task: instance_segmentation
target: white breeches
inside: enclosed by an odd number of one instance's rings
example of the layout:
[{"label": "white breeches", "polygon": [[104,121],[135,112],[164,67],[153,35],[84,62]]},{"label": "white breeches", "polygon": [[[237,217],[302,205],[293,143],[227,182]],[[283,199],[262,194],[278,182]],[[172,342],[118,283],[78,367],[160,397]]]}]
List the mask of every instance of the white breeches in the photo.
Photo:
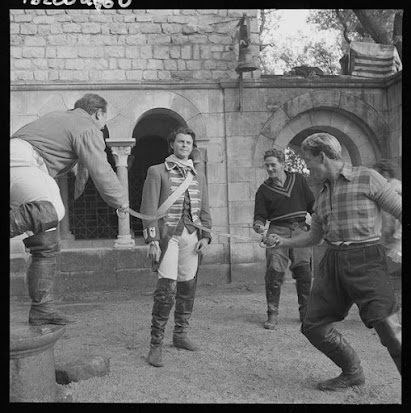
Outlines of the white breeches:
[{"label": "white breeches", "polygon": [[194,278],[197,272],[199,256],[195,250],[195,247],[198,241],[197,230],[190,234],[185,227],[181,235],[182,236],[174,236],[169,240],[168,247],[158,269],[158,274],[159,278],[166,278],[178,281],[188,281]]}]

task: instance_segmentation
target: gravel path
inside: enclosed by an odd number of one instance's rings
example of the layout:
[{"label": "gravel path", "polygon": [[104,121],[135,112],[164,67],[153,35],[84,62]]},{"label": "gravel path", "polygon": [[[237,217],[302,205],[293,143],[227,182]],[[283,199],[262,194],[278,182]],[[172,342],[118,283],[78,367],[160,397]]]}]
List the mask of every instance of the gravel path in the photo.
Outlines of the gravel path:
[{"label": "gravel path", "polygon": [[[339,375],[340,371],[332,362],[310,344],[300,331],[294,282],[290,279],[284,282],[280,306],[279,326],[272,332],[261,327],[265,319],[264,284],[240,285],[205,285],[199,287],[190,326],[190,337],[203,347],[200,352],[190,352],[172,347],[173,316],[167,325],[163,358],[165,366],[161,368],[150,367],[146,359],[149,347],[152,298],[149,290],[79,294],[65,297],[59,304],[60,309],[79,321],[66,327],[66,334],[55,344],[55,361],[64,362],[73,357],[85,354],[106,356],[110,359],[110,374],[65,385],[74,402],[105,403],[244,403],[309,404],[401,404],[401,378],[387,351],[381,344],[375,332],[366,328],[359,319],[357,307],[353,307],[345,321],[338,324],[338,328],[357,351],[361,359],[367,380],[365,387],[350,389],[342,393],[322,392],[315,389],[316,382]],[[14,309],[27,310],[27,302],[12,302]]]}]

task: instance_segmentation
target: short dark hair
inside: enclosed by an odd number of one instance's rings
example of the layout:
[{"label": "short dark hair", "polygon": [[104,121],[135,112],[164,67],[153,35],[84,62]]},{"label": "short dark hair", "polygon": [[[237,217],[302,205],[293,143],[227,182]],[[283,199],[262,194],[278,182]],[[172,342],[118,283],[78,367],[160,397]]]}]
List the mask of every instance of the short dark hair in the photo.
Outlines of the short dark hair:
[{"label": "short dark hair", "polygon": [[171,143],[175,141],[177,135],[180,134],[190,135],[192,137],[193,141],[193,148],[197,148],[196,142],[196,138],[195,134],[193,130],[187,127],[183,126],[179,126],[179,127],[173,130],[168,137],[167,141],[168,143],[168,147],[169,153],[172,153],[171,144]]},{"label": "short dark hair", "polygon": [[100,96],[96,94],[88,93],[81,98],[76,101],[74,105],[74,109],[79,108],[84,110],[91,115],[95,113],[100,109],[106,114],[107,108],[107,101]]},{"label": "short dark hair", "polygon": [[270,149],[265,152],[264,155],[263,159],[265,160],[269,157],[276,157],[280,163],[284,163],[285,161],[285,156],[283,151],[276,149]]},{"label": "short dark hair", "polygon": [[396,170],[395,165],[393,161],[388,159],[381,159],[374,165],[373,169],[374,169],[381,174],[385,171],[389,176],[391,178],[395,178],[396,176]]}]

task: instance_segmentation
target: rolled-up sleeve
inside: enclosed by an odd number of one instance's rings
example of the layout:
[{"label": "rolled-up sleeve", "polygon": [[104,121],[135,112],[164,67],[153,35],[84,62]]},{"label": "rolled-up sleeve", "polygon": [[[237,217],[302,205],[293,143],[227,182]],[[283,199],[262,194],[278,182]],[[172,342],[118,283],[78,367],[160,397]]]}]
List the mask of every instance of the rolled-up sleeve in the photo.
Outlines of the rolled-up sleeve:
[{"label": "rolled-up sleeve", "polygon": [[370,188],[370,198],[374,200],[383,210],[387,212],[393,216],[401,222],[402,222],[402,196],[398,194],[394,187],[383,177],[375,171],[371,171]]},{"label": "rolled-up sleeve", "polygon": [[74,141],[74,149],[81,163],[85,165],[98,191],[106,203],[115,208],[125,205],[128,199],[125,188],[121,184],[116,174],[107,160],[107,156],[105,150],[105,143],[101,132],[97,128],[93,128],[86,131]]},{"label": "rolled-up sleeve", "polygon": [[316,245],[320,243],[323,239],[324,234],[322,221],[319,218],[315,212],[311,217],[311,218],[310,241],[311,245]]}]

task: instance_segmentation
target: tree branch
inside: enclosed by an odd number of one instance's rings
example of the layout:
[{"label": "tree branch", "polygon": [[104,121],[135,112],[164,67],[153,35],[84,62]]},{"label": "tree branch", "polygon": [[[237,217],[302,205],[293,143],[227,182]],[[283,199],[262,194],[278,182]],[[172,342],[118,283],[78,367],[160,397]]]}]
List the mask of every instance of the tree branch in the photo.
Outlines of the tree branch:
[{"label": "tree branch", "polygon": [[354,13],[357,17],[363,27],[369,34],[376,43],[385,44],[393,44],[389,39],[387,31],[383,28],[367,9],[352,9]]},{"label": "tree branch", "polygon": [[341,14],[340,13],[339,9],[335,9],[336,15],[340,23],[342,24],[343,28],[343,36],[346,42],[350,45],[351,41],[348,37],[348,28],[345,20]]}]

